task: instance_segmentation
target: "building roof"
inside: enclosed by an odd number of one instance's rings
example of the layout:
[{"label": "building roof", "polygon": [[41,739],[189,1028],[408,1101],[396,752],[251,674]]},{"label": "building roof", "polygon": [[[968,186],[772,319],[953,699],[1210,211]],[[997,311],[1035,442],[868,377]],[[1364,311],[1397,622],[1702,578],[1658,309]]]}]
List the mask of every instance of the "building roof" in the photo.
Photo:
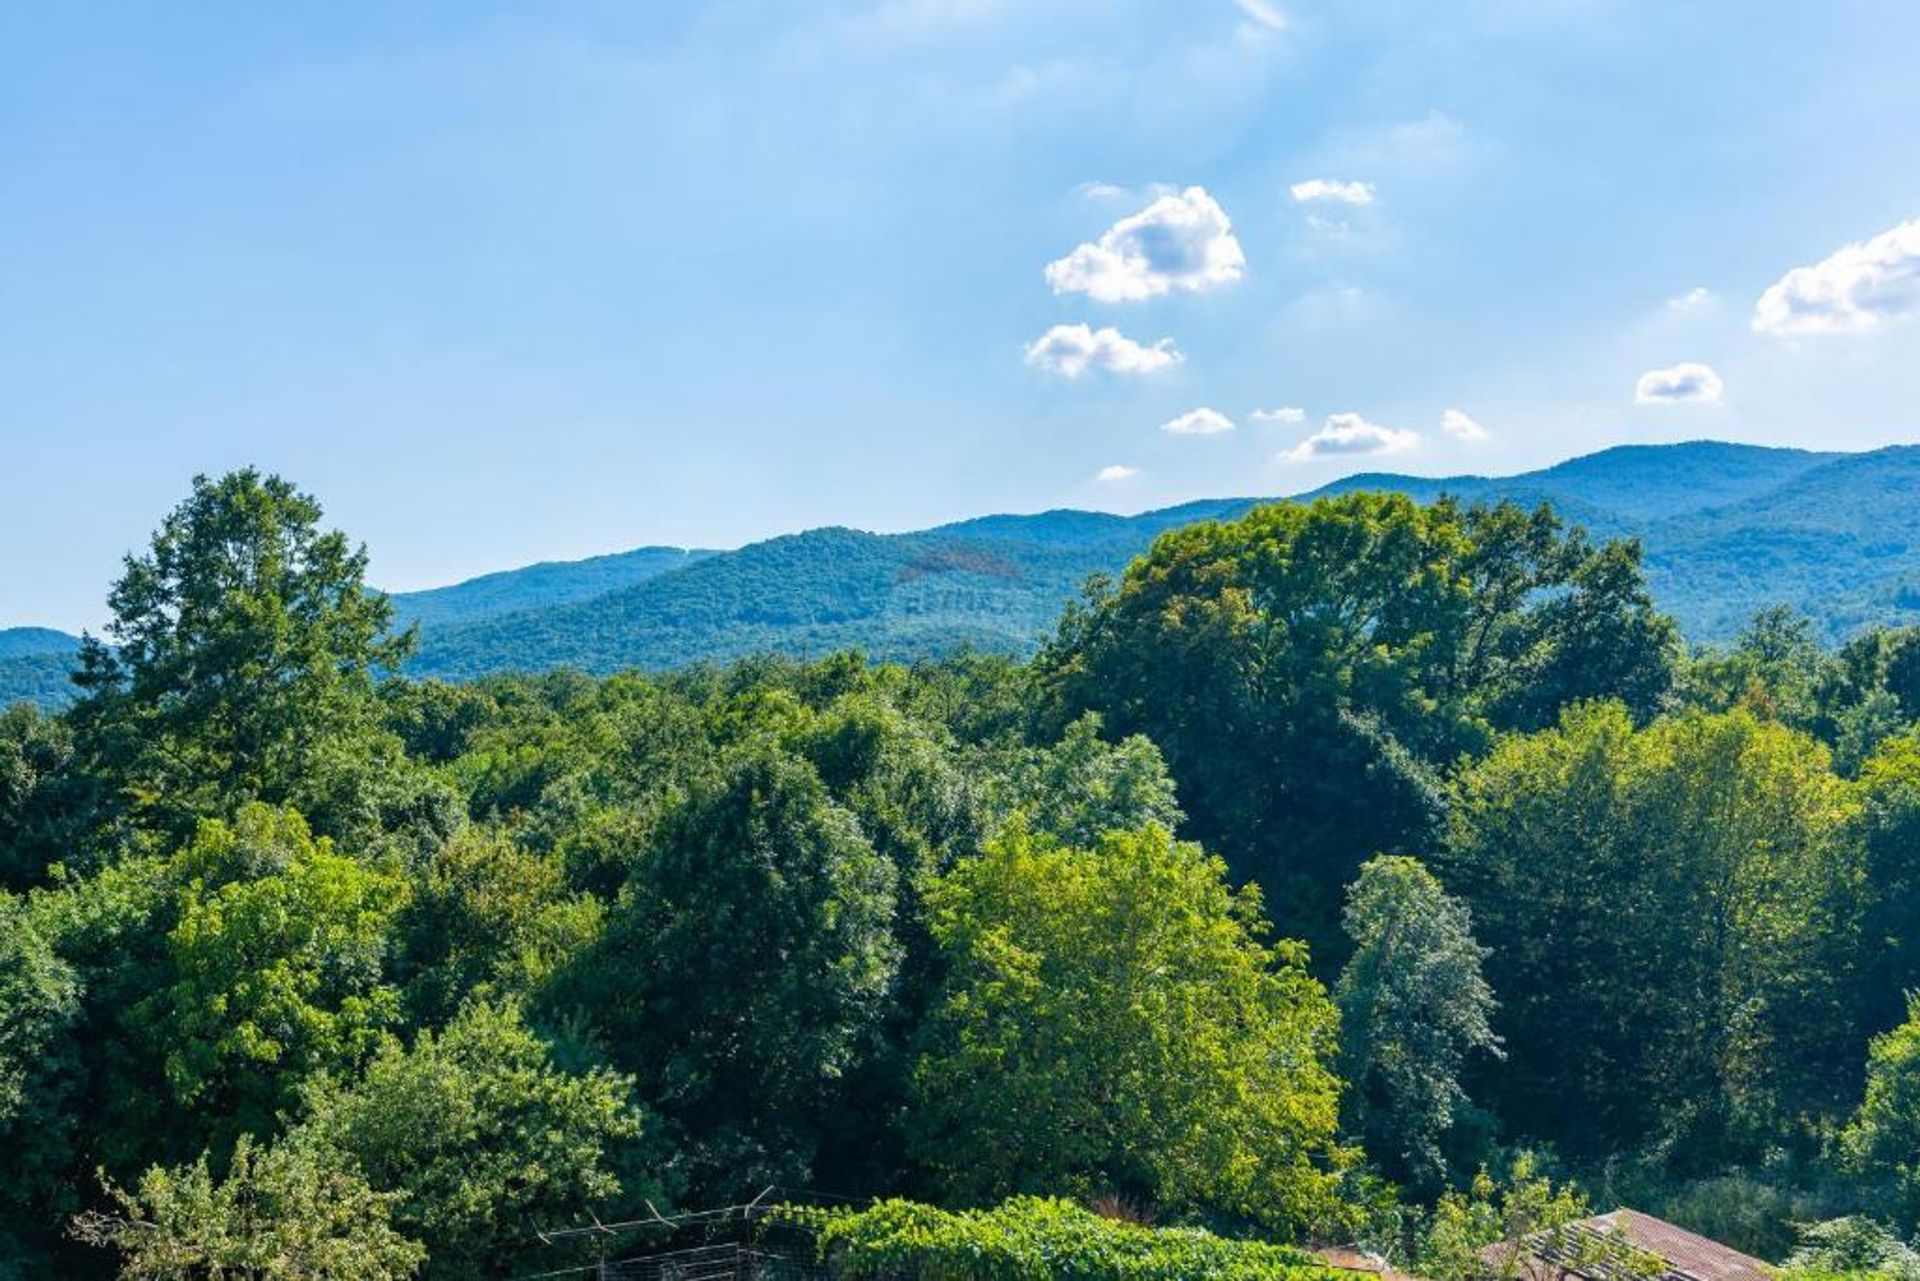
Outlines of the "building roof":
[{"label": "building roof", "polygon": [[1723,1244],[1642,1212],[1623,1208],[1586,1220],[1578,1226],[1604,1233],[1618,1232],[1637,1248],[1662,1256],[1668,1263],[1671,1275],[1706,1281],[1766,1281],[1772,1270],[1763,1262]]},{"label": "building roof", "polygon": [[[1767,1281],[1772,1271],[1765,1263],[1713,1240],[1638,1211],[1622,1208],[1570,1224],[1566,1229],[1595,1239],[1622,1240],[1634,1249],[1658,1256],[1667,1266],[1659,1281]],[[1530,1253],[1523,1275],[1538,1281],[1555,1281],[1563,1277],[1586,1277],[1590,1271],[1601,1275],[1597,1281],[1620,1281],[1617,1267],[1570,1264],[1542,1239]],[[1491,1248],[1487,1257],[1491,1258],[1510,1246]],[[1605,1259],[1604,1249],[1595,1257]]]}]

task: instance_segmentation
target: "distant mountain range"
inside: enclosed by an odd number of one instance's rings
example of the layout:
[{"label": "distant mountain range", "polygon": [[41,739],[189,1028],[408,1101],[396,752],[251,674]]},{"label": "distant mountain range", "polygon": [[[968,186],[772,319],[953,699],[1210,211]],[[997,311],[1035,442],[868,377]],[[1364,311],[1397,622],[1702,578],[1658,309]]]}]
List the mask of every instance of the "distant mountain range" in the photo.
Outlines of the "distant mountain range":
[{"label": "distant mountain range", "polygon": [[[963,648],[1028,652],[1091,573],[1117,573],[1163,530],[1200,520],[1234,517],[1269,499],[1231,498],[1195,502],[1129,517],[1073,510],[982,517],[922,531],[885,535],[834,527],[778,537],[726,552],[659,547],[491,574],[452,586],[393,596],[400,621],[421,627],[413,674],[454,679],[567,665],[593,672],[670,666],[768,652],[808,655],[854,646],[880,658],[909,659]],[[1643,540],[1652,591],[1694,642],[1724,641],[1760,606],[1782,602],[1807,611],[1833,640],[1876,622],[1920,622],[1920,446],[1847,454],[1700,442],[1615,448],[1517,476],[1424,478],[1382,473],[1350,476],[1299,498],[1369,489],[1402,492],[1425,502],[1446,493],[1466,500],[1547,502],[1600,537],[1633,536]],[[76,639],[59,632],[24,628],[0,632],[0,705],[17,697],[57,699]]]}]

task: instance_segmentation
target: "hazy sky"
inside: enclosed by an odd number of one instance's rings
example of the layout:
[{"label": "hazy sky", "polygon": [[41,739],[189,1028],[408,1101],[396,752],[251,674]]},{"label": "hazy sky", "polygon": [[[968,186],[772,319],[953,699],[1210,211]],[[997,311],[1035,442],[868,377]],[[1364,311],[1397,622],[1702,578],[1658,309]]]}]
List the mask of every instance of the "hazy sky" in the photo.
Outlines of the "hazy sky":
[{"label": "hazy sky", "polygon": [[1920,3],[1660,0],[775,0],[582,4],[0,3],[0,624],[97,625],[106,582],[198,472],[256,463],[293,477],[372,550],[377,582],[405,589],[526,562],[659,542],[722,546],[822,523],[905,529],[979,512],[1071,505],[1133,510],[1205,495],[1291,492],[1354,469],[1511,471],[1615,443],[1703,437],[1853,449],[1920,437]]}]

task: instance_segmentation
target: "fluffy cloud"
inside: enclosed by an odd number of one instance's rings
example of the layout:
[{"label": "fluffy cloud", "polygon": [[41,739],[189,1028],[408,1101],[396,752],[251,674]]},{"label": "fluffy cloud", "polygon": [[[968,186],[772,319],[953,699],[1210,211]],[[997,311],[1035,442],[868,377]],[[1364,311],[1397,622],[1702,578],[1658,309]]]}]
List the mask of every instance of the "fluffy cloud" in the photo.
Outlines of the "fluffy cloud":
[{"label": "fluffy cloud", "polygon": [[1693,288],[1684,294],[1669,299],[1667,305],[1671,309],[1684,311],[1695,310],[1708,306],[1714,301],[1714,296],[1710,290],[1702,286]]},{"label": "fluffy cloud", "polygon": [[1303,422],[1306,416],[1303,408],[1292,406],[1282,406],[1269,409],[1256,409],[1250,414],[1255,421],[1295,424]]},{"label": "fluffy cloud", "polygon": [[1101,468],[1095,475],[1095,481],[1104,483],[1117,482],[1132,478],[1140,474],[1140,469],[1131,466],[1115,464]]},{"label": "fluffy cloud", "polygon": [[1668,404],[1690,402],[1718,403],[1722,398],[1724,385],[1720,377],[1708,366],[1694,362],[1684,362],[1668,368],[1648,371],[1638,379],[1634,400],[1640,404]]},{"label": "fluffy cloud", "polygon": [[1245,267],[1244,254],[1223,208],[1202,188],[1196,186],[1158,198],[1141,211],[1115,223],[1094,242],[1083,243],[1066,256],[1047,265],[1044,278],[1056,293],[1083,292],[1100,302],[1140,301],[1180,290],[1197,292],[1239,280]]},{"label": "fluffy cloud", "polygon": [[1348,412],[1329,415],[1322,428],[1282,455],[1288,461],[1305,462],[1323,458],[1377,455],[1403,452],[1415,448],[1421,438],[1413,431],[1395,429],[1367,421],[1360,414]]},{"label": "fluffy cloud", "polygon": [[1444,411],[1440,425],[1443,432],[1459,440],[1471,443],[1483,442],[1489,439],[1491,434],[1486,428],[1461,410],[1451,408]]},{"label": "fluffy cloud", "polygon": [[1130,339],[1111,326],[1095,330],[1085,323],[1056,325],[1026,347],[1025,356],[1027,364],[1076,379],[1090,370],[1119,374],[1149,373],[1179,363],[1183,358],[1171,338],[1163,338],[1149,346]]},{"label": "fluffy cloud", "polygon": [[1321,178],[1317,178],[1294,183],[1290,188],[1292,199],[1302,203],[1325,201],[1355,205],[1371,205],[1375,194],[1373,184],[1362,181],[1343,181]]},{"label": "fluffy cloud", "polygon": [[1234,430],[1234,423],[1221,413],[1210,408],[1202,407],[1189,411],[1161,425],[1161,431],[1178,435],[1210,435]]},{"label": "fluffy cloud", "polygon": [[1866,331],[1886,320],[1920,314],[1920,218],[1902,224],[1867,241],[1846,246],[1817,264],[1795,268],[1766,290],[1757,303],[1751,324],[1756,331],[1784,335]]}]

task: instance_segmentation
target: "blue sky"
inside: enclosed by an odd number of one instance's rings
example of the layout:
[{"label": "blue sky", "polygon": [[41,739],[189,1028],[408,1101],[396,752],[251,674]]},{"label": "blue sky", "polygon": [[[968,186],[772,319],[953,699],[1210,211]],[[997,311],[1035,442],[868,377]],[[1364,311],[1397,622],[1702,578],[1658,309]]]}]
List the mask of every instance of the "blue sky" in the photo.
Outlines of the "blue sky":
[{"label": "blue sky", "polygon": [[782,0],[516,5],[456,4],[5,5],[0,19],[0,624],[95,625],[119,556],[144,538],[194,474],[253,462],[293,477],[372,550],[377,582],[407,589],[516,564],[658,542],[722,547],[821,523],[907,529],[980,512],[1071,505],[1134,510],[1203,495],[1293,492],[1354,469],[1512,471],[1613,444],[1704,437],[1854,449],[1920,437],[1920,24],[1912,3],[1631,3],[1606,0]]}]

